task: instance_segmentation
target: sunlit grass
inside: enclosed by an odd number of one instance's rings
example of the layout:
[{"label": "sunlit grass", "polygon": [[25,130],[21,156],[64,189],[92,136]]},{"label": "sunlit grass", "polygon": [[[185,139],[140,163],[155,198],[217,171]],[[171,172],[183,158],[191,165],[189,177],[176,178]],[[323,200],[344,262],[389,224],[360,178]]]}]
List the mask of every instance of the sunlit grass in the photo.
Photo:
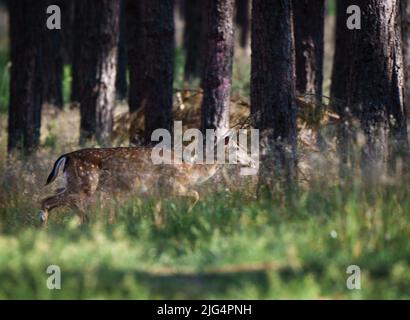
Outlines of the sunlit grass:
[{"label": "sunlit grass", "polygon": [[[292,203],[278,203],[269,199],[257,201],[227,192],[208,195],[188,214],[186,202],[176,199],[164,200],[162,212],[158,212],[155,205],[159,199],[133,199],[113,205],[115,217],[113,224],[108,221],[113,209],[91,209],[91,223],[78,228],[78,221],[72,212],[62,211],[53,215],[48,231],[34,228],[34,222],[15,224],[7,220],[30,213],[19,207],[11,208],[0,207],[3,233],[0,237],[0,296],[10,298],[93,298],[97,297],[126,298],[210,298],[409,298],[408,279],[410,253],[406,245],[410,231],[407,223],[410,203],[406,190],[392,186],[378,189],[376,202],[369,200],[369,191],[358,189],[349,191],[342,188],[309,191],[294,197]],[[59,265],[63,273],[63,290],[53,293],[45,287],[46,267],[51,264]],[[346,288],[346,267],[352,264],[358,264],[362,270],[362,291],[351,291]]]}]

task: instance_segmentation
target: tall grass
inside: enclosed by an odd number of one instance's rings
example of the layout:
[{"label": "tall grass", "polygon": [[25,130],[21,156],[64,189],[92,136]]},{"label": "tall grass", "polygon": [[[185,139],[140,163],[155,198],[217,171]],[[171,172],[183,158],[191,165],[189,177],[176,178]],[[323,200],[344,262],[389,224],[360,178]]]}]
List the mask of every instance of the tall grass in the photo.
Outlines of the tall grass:
[{"label": "tall grass", "polygon": [[[2,232],[0,236],[0,298],[268,298],[408,298],[410,252],[408,246],[410,198],[404,188],[393,186],[367,191],[360,186],[350,189],[321,186],[294,197],[292,202],[277,202],[270,199],[252,200],[239,193],[222,192],[207,195],[189,214],[187,202],[176,199],[163,200],[163,210],[158,211],[155,198],[146,199],[136,198],[109,206],[90,210],[91,223],[80,228],[73,212],[63,210],[54,214],[48,230],[37,230],[31,216],[35,210],[22,195],[8,194],[0,207]],[[52,264],[60,266],[62,273],[62,289],[58,291],[47,290],[45,269]],[[349,290],[346,286],[346,267],[354,264],[360,266],[362,271],[362,290]],[[108,219],[114,213],[114,224]],[[5,200],[19,205],[4,204]]]}]

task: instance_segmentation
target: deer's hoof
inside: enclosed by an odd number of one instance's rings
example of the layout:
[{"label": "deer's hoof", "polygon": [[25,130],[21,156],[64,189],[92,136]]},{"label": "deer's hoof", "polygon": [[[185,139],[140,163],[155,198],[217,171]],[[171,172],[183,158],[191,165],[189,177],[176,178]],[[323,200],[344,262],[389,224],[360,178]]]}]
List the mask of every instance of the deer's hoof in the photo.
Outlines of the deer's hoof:
[{"label": "deer's hoof", "polygon": [[41,210],[38,214],[38,219],[41,220],[39,221],[43,223],[47,221],[47,213],[45,211]]}]

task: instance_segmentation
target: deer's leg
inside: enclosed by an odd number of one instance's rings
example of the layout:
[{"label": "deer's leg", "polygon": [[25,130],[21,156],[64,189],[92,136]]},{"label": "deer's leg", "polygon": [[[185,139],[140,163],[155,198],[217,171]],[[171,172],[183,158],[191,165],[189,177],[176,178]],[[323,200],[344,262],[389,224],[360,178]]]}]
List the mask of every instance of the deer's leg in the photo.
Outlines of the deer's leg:
[{"label": "deer's leg", "polygon": [[81,161],[79,162],[74,159],[64,172],[65,184],[64,188],[57,189],[58,193],[50,197],[46,198],[42,201],[40,216],[43,225],[47,225],[49,212],[55,208],[63,206],[73,207],[79,209],[79,214],[81,222],[82,223],[86,222],[87,218],[83,205],[86,199],[93,195],[97,189],[99,182],[99,174],[96,166],[85,161]]},{"label": "deer's leg", "polygon": [[193,202],[188,209],[188,213],[191,213],[193,209],[197,203],[199,201],[200,197],[198,192],[194,190],[189,190],[187,194],[189,197],[193,198]]},{"label": "deer's leg", "polygon": [[60,194],[66,191],[66,187],[63,187],[56,189],[55,192],[56,196],[58,194]]},{"label": "deer's leg", "polygon": [[42,223],[43,226],[46,226],[47,224],[50,211],[56,208],[63,206],[73,207],[77,207],[77,205],[75,201],[75,196],[66,192],[63,192],[46,198],[42,200],[41,204],[40,219]]},{"label": "deer's leg", "polygon": [[89,222],[89,218],[87,214],[86,215],[86,211],[82,208],[78,208],[79,210],[80,223],[81,225],[85,224]]},{"label": "deer's leg", "polygon": [[192,202],[188,209],[188,213],[191,213],[196,204],[199,200],[200,198],[199,193],[195,190],[191,189],[187,189],[187,188],[181,185],[180,184],[178,188],[177,186],[176,195],[178,196],[185,197],[189,197],[193,199],[193,204]]},{"label": "deer's leg", "polygon": [[84,209],[83,203],[89,195],[83,194],[76,194],[64,192],[63,193],[57,194],[44,199],[42,202],[40,214],[40,219],[43,226],[46,226],[47,224],[50,211],[56,208],[64,206],[75,209],[79,210],[80,223],[83,224],[87,222],[88,218]]}]

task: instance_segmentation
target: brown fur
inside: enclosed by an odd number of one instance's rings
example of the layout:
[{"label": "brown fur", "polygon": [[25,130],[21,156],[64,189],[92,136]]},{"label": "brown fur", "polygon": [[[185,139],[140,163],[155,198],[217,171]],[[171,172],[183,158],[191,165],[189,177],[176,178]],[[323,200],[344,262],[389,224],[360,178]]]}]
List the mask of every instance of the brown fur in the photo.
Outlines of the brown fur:
[{"label": "brown fur", "polygon": [[[172,194],[178,196],[186,196],[194,198],[194,203],[190,206],[190,210],[199,198],[198,192],[192,188],[197,185],[212,177],[217,171],[219,165],[198,165],[187,163],[154,165],[151,159],[151,148],[117,148],[83,149],[69,153],[59,158],[65,157],[64,175],[66,180],[65,187],[56,194],[43,200],[41,206],[41,217],[43,225],[47,224],[50,211],[61,206],[66,206],[78,208],[80,212],[81,221],[85,222],[86,216],[84,210],[84,205],[88,199],[94,195],[97,190],[111,194],[116,192],[133,191],[142,194],[149,194],[157,190],[162,193]],[[58,167],[55,173],[56,164],[48,180],[53,181],[55,177],[51,175],[58,175]]]}]

